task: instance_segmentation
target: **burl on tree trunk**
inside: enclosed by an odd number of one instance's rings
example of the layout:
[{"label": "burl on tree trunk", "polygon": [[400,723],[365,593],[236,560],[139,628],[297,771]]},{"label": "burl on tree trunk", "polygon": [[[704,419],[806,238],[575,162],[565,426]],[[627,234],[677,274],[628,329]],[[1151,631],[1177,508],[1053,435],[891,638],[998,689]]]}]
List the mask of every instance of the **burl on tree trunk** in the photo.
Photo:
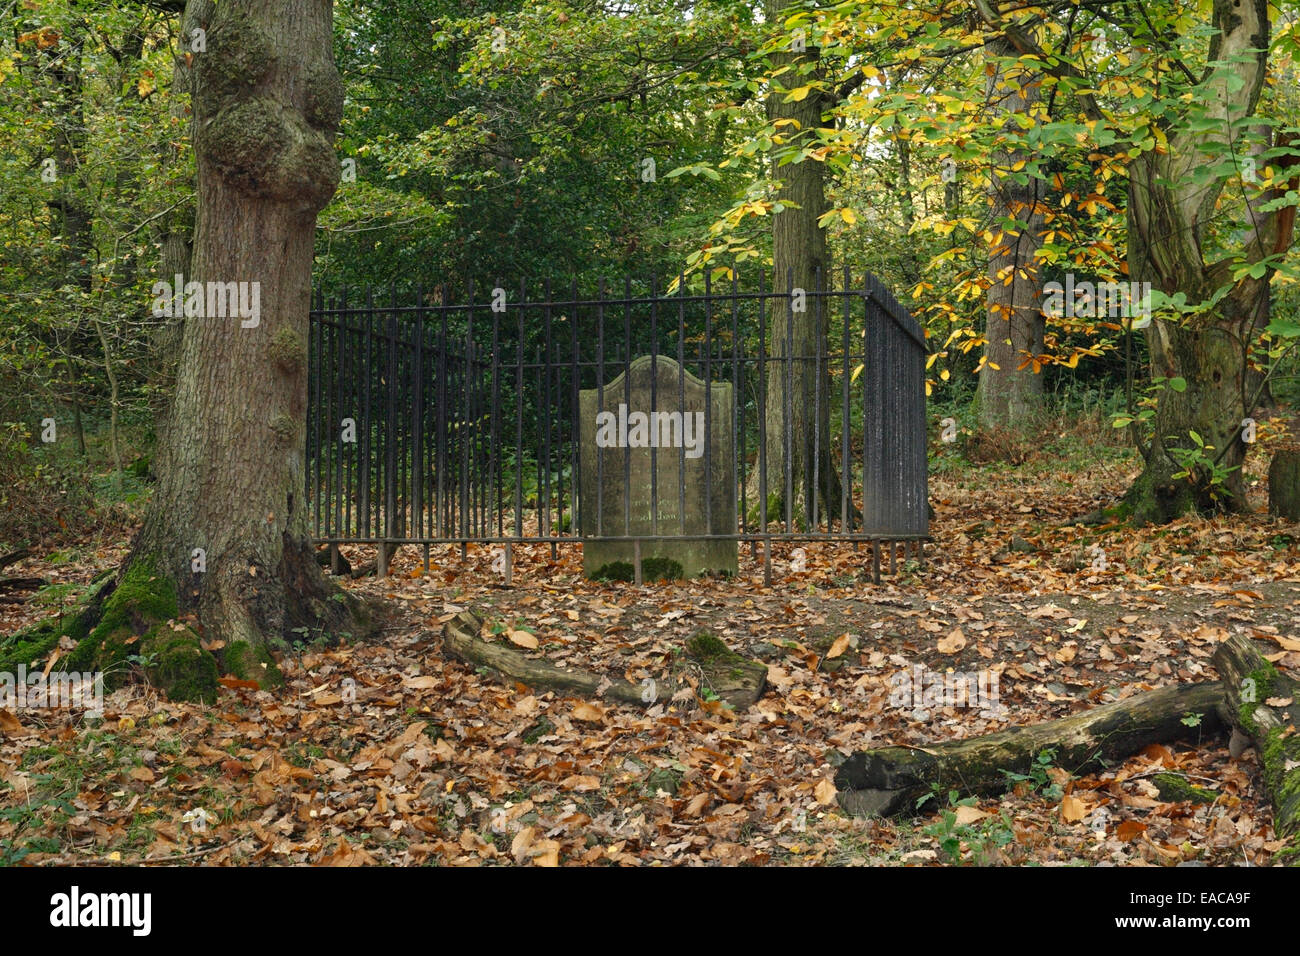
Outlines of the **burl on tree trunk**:
[{"label": "burl on tree trunk", "polygon": [[184,327],[169,425],[156,456],[159,479],[144,525],[114,587],[102,600],[98,621],[73,654],[73,664],[116,674],[131,656],[173,697],[212,699],[218,668],[265,683],[277,679],[269,651],[297,635],[311,639],[367,636],[372,626],[366,609],[322,575],[308,536],[305,484],[305,424],[307,401],[307,334],[315,220],[337,186],[340,166],[332,143],[342,112],[343,87],[332,57],[332,6],[319,0],[192,0],[187,16],[206,32],[206,50],[193,56],[192,80],[198,199],[191,275],[183,277]]}]

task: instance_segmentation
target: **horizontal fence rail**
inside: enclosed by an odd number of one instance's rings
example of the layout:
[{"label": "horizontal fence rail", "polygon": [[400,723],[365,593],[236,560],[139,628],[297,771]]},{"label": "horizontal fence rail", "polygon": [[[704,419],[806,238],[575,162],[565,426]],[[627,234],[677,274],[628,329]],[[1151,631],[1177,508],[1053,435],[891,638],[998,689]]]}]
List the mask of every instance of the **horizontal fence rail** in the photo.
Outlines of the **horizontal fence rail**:
[{"label": "horizontal fence rail", "polygon": [[[425,544],[442,544],[601,541],[688,539],[759,541],[828,539],[872,543],[874,576],[879,579],[880,542],[900,542],[920,560],[928,531],[924,334],[905,308],[870,274],[855,284],[846,268],[838,284],[818,278],[809,290],[774,283],[765,272],[746,287],[735,272],[720,282],[707,275],[667,290],[626,279],[615,289],[603,280],[592,293],[493,283],[353,297],[316,291],[311,311],[307,483],[316,541],[379,545],[381,574],[396,545]],[[631,396],[634,362],[657,370],[645,412],[677,446],[650,447],[649,500],[632,500],[634,431],[617,418]],[[696,411],[696,443],[687,448],[687,387],[713,395]],[[688,469],[708,492],[688,502]],[[633,514],[650,514],[650,529],[631,532]],[[687,527],[686,515],[702,511],[706,530]],[[622,510],[604,499],[607,492],[623,496]],[[623,375],[623,398],[609,389]],[[770,544],[763,553],[770,578]]]}]

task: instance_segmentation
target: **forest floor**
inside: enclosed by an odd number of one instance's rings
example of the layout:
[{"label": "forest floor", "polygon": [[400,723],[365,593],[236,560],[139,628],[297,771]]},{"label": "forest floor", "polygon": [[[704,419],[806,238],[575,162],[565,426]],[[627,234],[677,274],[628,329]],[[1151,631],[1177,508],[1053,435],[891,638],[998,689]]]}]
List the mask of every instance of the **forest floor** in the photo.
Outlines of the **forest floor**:
[{"label": "forest floor", "polygon": [[[848,818],[836,805],[835,768],[853,750],[891,744],[920,745],[1051,719],[1166,684],[1216,679],[1208,658],[1226,634],[1246,633],[1270,660],[1300,673],[1300,528],[1265,516],[1259,474],[1251,475],[1256,514],[1144,529],[1075,527],[1067,521],[1109,501],[1135,474],[1131,457],[1087,455],[1091,462],[1046,456],[1015,469],[937,469],[930,482],[936,513],[924,568],[909,563],[873,587],[866,550],[815,544],[774,548],[774,585],[762,587],[762,564],[744,547],[739,578],[636,586],[583,580],[578,548],[515,548],[513,587],[503,587],[488,548],[436,549],[427,574],[416,548],[400,551],[390,577],[342,582],[386,599],[393,612],[380,641],[329,648],[309,636],[280,662],[289,683],[273,693],[227,681],[215,706],[168,702],[138,681],[107,696],[102,721],[66,711],[0,713],[0,863],[132,863],[186,859],[207,864],[834,864],[1267,865],[1277,846],[1253,751],[1233,760],[1222,737],[1196,740],[1192,714],[1186,744],[1153,746],[1101,774],[1077,776],[1044,754],[1039,768],[1002,797],[956,801],[937,793],[915,818],[885,821]],[[697,686],[638,708],[532,690],[444,657],[440,625],[463,608],[477,611],[501,640],[528,633],[533,655],[636,682],[664,682],[687,637],[702,627],[768,665],[768,690],[753,708],[737,714]],[[40,575],[54,582],[39,602],[0,606],[0,634],[53,613],[97,572],[121,560],[126,536],[35,555],[8,573]],[[936,672],[997,671],[1003,715],[943,706],[925,718],[890,702],[890,676],[916,664]],[[1212,793],[1212,803],[1168,802],[1151,780],[1171,768]],[[357,566],[365,549],[343,549]]]}]

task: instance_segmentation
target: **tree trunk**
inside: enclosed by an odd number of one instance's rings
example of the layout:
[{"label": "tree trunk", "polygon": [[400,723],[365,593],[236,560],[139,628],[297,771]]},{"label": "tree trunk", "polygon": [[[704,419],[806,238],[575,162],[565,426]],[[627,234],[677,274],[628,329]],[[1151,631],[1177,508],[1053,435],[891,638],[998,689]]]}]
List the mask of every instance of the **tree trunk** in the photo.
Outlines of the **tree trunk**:
[{"label": "tree trunk", "polygon": [[1300,522],[1300,447],[1279,448],[1274,454],[1269,469],[1269,514]]},{"label": "tree trunk", "polygon": [[[1171,296],[1181,293],[1189,304],[1204,303],[1224,288],[1230,290],[1210,314],[1190,316],[1178,322],[1155,318],[1147,330],[1153,378],[1183,379],[1186,388],[1165,387],[1158,392],[1153,434],[1143,451],[1145,465],[1120,506],[1139,523],[1165,521],[1191,510],[1243,511],[1245,505],[1240,468],[1248,446],[1242,441],[1242,421],[1254,406],[1246,360],[1249,343],[1264,310],[1274,269],[1265,265],[1262,276],[1233,280],[1231,259],[1208,264],[1201,253],[1204,227],[1215,215],[1224,180],[1207,183],[1194,174],[1198,167],[1216,163],[1229,148],[1236,148],[1242,120],[1253,115],[1267,70],[1270,27],[1266,0],[1214,0],[1214,33],[1208,59],[1232,65],[1208,68],[1199,85],[1197,99],[1217,128],[1176,129],[1169,137],[1168,150],[1144,152],[1130,166],[1127,214],[1129,276]],[[1290,247],[1295,209],[1280,208],[1254,218],[1244,248],[1246,262],[1259,262]],[[1265,194],[1267,201],[1280,200],[1288,187],[1279,185]]]},{"label": "tree trunk", "polygon": [[[770,313],[768,356],[773,360],[766,371],[766,478],[768,501],[763,504],[764,517],[784,519],[788,513],[794,525],[805,522],[811,510],[815,427],[823,459],[818,469],[823,484],[830,486],[837,474],[829,456],[829,402],[822,398],[820,422],[816,413],[817,363],[811,358],[788,361],[789,357],[816,357],[825,336],[825,316],[820,314],[818,301],[809,294],[804,312],[794,312],[790,298],[775,299]],[[787,296],[794,288],[810,292],[830,282],[830,259],[825,233],[817,221],[826,210],[824,163],[809,158],[782,166],[773,159],[771,175],[782,184],[776,200],[795,204],[773,214],[773,241],[774,291]],[[819,51],[810,44],[804,52],[783,51],[772,54],[772,66],[791,68],[774,80],[766,104],[768,122],[784,119],[795,121],[779,128],[790,141],[800,140],[822,126],[824,98],[814,92],[795,102],[784,102],[789,91],[813,81],[818,74],[800,72],[800,65],[818,62]],[[780,22],[786,9],[798,6],[790,0],[767,0],[767,21]],[[838,509],[839,485],[835,482],[833,502]],[[827,487],[818,492],[819,501],[826,501]],[[752,483],[757,501],[757,476]]]},{"label": "tree trunk", "polygon": [[[211,697],[216,666],[196,639],[219,654],[224,668],[268,678],[273,668],[266,651],[294,637],[365,636],[368,617],[360,603],[328,582],[316,563],[308,532],[305,493],[305,428],[307,397],[307,337],[313,241],[317,213],[336,189],[340,171],[332,144],[342,109],[342,85],[332,60],[331,5],[327,0],[191,0],[186,17],[206,29],[207,51],[194,55],[194,132],[199,197],[190,283],[246,283],[239,292],[250,307],[247,315],[187,314],[169,427],[157,453],[158,483],[145,521],[98,627],[90,636],[91,654],[117,654],[127,631],[144,631],[160,682],[182,696]],[[169,632],[157,623],[171,613],[189,622],[193,630]]]},{"label": "tree trunk", "polygon": [[[1056,748],[1055,762],[1077,775],[1101,768],[1108,762],[1123,759],[1150,743],[1165,742],[1213,730],[1220,725],[1217,707],[1224,697],[1224,687],[1218,683],[1171,685],[1055,720],[969,739],[939,743],[927,748],[889,747],[855,753],[840,767],[835,780],[842,806],[851,813],[887,816],[915,811],[918,800],[936,787],[968,794],[1000,793],[1008,787],[1006,772],[1027,774],[1041,750]],[[1182,722],[1186,714],[1202,714],[1202,721],[1194,728]]]},{"label": "tree trunk", "polygon": [[1010,40],[1001,37],[990,44],[989,55],[998,66],[989,79],[987,97],[991,110],[1006,116],[1007,146],[992,152],[989,193],[994,235],[989,262],[984,362],[979,374],[976,398],[980,426],[1022,428],[1040,406],[1044,389],[1043,379],[1026,358],[1044,353],[1044,320],[1041,310],[1041,279],[1035,253],[1041,247],[1044,222],[1040,180],[1031,176],[1023,185],[1012,179],[1014,167],[1030,159],[1023,146],[1023,132],[1016,117],[1033,115],[1039,102],[1040,79],[1037,74],[1006,62],[1016,55]]}]

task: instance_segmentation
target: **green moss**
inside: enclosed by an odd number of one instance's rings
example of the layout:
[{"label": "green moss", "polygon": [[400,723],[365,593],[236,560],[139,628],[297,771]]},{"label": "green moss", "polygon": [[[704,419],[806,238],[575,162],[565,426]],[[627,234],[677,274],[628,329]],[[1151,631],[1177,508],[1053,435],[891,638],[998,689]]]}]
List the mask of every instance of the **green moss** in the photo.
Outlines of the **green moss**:
[{"label": "green moss", "polygon": [[1162,800],[1169,802],[1215,803],[1219,795],[1217,792],[1192,785],[1183,775],[1172,773],[1161,773],[1152,778]]},{"label": "green moss", "polygon": [[284,685],[284,677],[273,657],[265,646],[255,646],[243,641],[236,641],[225,650],[221,660],[226,672],[241,680],[255,680],[264,689]]},{"label": "green moss", "polygon": [[688,656],[701,661],[710,661],[727,655],[731,653],[725,643],[707,631],[702,629],[694,634],[686,643],[686,651]]},{"label": "green moss", "polygon": [[643,580],[676,580],[684,577],[682,564],[675,560],[658,556],[656,556],[643,560],[642,564]]},{"label": "green moss", "polygon": [[[642,581],[676,580],[685,578],[683,566],[678,561],[660,556],[653,556],[642,560]],[[631,562],[616,561],[600,566],[591,577],[596,580],[624,581],[631,582],[635,580],[635,568]]]},{"label": "green moss", "polygon": [[1240,725],[1247,733],[1253,736],[1258,734],[1259,729],[1255,723],[1253,716],[1256,709],[1263,700],[1272,695],[1272,690],[1276,681],[1277,673],[1270,663],[1265,662],[1247,677],[1254,682],[1254,701],[1241,701],[1238,714]]},{"label": "green moss", "polygon": [[151,681],[175,700],[216,700],[216,663],[211,654],[202,649],[197,634],[187,627],[176,627],[171,623],[178,615],[176,588],[167,576],[159,572],[156,560],[148,555],[134,559],[104,603],[97,624],[65,659],[65,669],[103,672],[106,688],[121,686],[129,672],[132,658],[138,657]]},{"label": "green moss", "polygon": [[177,632],[166,624],[159,624],[143,642],[152,664],[148,669],[151,681],[166,692],[169,699],[211,702],[216,700],[217,678],[217,665],[212,655],[202,649],[197,634],[187,628]]},{"label": "green moss", "polygon": [[4,640],[0,645],[0,671],[14,673],[20,665],[28,667],[47,656],[57,644],[63,632],[59,620],[55,618],[19,632]]},{"label": "green moss", "polygon": [[635,568],[630,562],[615,561],[603,565],[594,572],[592,578],[596,580],[632,582],[635,578]]},{"label": "green moss", "polygon": [[77,605],[59,617],[39,623],[0,640],[0,670],[14,672],[19,664],[30,666],[35,662],[45,659],[57,645],[60,637],[67,636],[74,641],[80,641],[86,636],[93,618],[94,602],[108,582],[111,571],[96,577],[79,596]]}]

